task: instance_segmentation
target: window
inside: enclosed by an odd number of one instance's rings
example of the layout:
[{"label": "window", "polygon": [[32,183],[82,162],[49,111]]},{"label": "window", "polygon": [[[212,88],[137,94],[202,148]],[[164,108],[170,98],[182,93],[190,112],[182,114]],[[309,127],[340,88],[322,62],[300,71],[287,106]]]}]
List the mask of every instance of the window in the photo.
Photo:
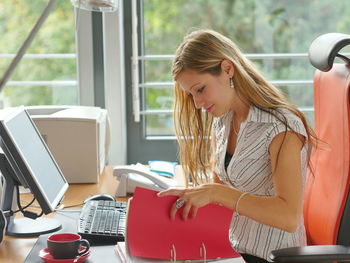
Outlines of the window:
[{"label": "window", "polygon": [[[78,104],[77,93],[76,71],[75,54],[75,40],[74,11],[70,1],[58,1],[58,2],[31,44],[25,55],[13,73],[8,83],[1,92],[0,97],[3,107],[25,105]],[[49,1],[45,0],[34,0],[30,1],[14,0],[2,0],[0,7],[0,30],[1,34],[0,43],[0,78],[2,76],[17,52],[40,16]]]},{"label": "window", "polygon": [[140,2],[141,14],[139,18],[140,32],[139,62],[141,66],[140,84],[141,112],[144,127],[143,136],[149,139],[153,138],[162,139],[173,135],[172,116],[173,93],[172,89],[171,60],[177,47],[182,40],[183,36],[192,30],[200,28],[208,28],[216,30],[227,36],[237,43],[248,58],[254,62],[267,78],[285,93],[293,103],[297,105],[307,116],[313,122],[313,100],[312,81],[314,69],[309,63],[307,54],[310,42],[322,33],[337,32],[347,33],[350,26],[350,19],[348,15],[350,8],[350,1],[308,0],[283,0],[279,1],[271,0],[260,1],[256,0],[217,0],[213,1],[203,0],[195,0],[191,1],[181,0],[166,1],[158,0],[144,0]]},{"label": "window", "polygon": [[[171,69],[173,54],[185,35],[192,30],[200,28],[211,28],[224,34],[237,43],[245,54],[256,64],[269,81],[273,83],[285,93],[306,115],[313,124],[313,79],[314,69],[309,62],[307,55],[310,44],[319,35],[330,32],[349,33],[350,21],[348,14],[350,10],[350,1],[308,0],[266,0],[262,1],[254,0],[174,0],[170,1],[154,0],[135,0],[137,4],[138,25],[138,35],[136,39],[138,44],[138,79],[137,92],[132,93],[132,78],[130,73],[126,72],[125,80],[126,84],[127,131],[128,154],[127,163],[146,162],[153,159],[169,160],[173,161],[177,159],[177,148],[172,123],[172,113],[173,95]],[[135,75],[135,68],[131,64],[132,56],[131,19],[132,15],[131,0],[124,0],[125,58],[125,70],[133,69]],[[135,116],[132,105],[139,100],[140,122],[135,122]],[[139,92],[139,97],[133,96]]]}]

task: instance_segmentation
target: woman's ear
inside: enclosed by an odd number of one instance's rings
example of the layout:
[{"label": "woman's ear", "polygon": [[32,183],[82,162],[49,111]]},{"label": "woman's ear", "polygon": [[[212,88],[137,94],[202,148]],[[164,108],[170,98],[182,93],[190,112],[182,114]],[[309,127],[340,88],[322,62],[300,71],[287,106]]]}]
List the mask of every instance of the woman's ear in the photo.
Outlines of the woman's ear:
[{"label": "woman's ear", "polygon": [[221,63],[221,68],[222,72],[223,72],[229,75],[230,78],[232,78],[234,74],[234,67],[233,63],[229,60],[227,59],[223,59]]}]

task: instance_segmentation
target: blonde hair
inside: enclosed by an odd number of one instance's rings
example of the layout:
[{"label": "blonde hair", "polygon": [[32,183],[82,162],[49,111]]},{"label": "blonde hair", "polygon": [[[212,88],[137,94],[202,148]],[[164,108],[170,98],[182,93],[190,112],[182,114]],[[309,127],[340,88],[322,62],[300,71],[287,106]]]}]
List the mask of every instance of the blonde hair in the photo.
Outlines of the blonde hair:
[{"label": "blonde hair", "polygon": [[304,143],[316,144],[316,138],[313,131],[302,113],[286,99],[284,95],[275,87],[269,83],[231,40],[215,31],[209,30],[197,30],[186,36],[178,48],[176,52],[172,67],[172,72],[175,84],[174,126],[179,145],[180,162],[183,166],[185,173],[190,175],[195,185],[205,182],[210,181],[209,170],[212,169],[212,152],[210,138],[213,119],[210,115],[195,107],[192,97],[188,96],[176,80],[178,75],[185,70],[189,69],[197,71],[199,73],[209,73],[213,75],[219,75],[221,72],[221,63],[224,59],[228,59],[233,63],[234,69],[234,74],[233,79],[235,88],[240,97],[246,102],[272,114],[289,127],[287,121],[273,111],[282,108],[288,109],[301,119],[306,129],[307,135],[307,139]]}]

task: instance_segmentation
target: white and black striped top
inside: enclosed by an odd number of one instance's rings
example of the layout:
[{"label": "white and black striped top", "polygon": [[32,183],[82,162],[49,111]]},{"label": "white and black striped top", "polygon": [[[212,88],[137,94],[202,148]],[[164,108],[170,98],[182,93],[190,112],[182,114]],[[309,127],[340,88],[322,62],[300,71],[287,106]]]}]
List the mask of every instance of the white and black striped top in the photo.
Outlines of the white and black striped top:
[{"label": "white and black striped top", "polygon": [[[269,146],[273,138],[278,134],[287,130],[292,130],[306,137],[307,135],[302,121],[294,114],[288,110],[284,109],[279,110],[286,118],[289,127],[287,127],[279,120],[274,116],[254,106],[251,106],[247,119],[241,123],[234,154],[229,162],[226,171],[225,166],[225,157],[229,132],[233,117],[233,113],[229,112],[222,116],[214,119],[213,127],[216,137],[216,146],[215,171],[218,177],[224,182],[242,191],[256,195],[267,196],[274,196],[274,191],[271,164],[268,151]],[[272,227],[262,224],[247,217],[234,213],[229,232],[229,237],[232,247],[240,253],[245,253],[269,260],[268,255],[271,250],[287,247],[306,245],[306,235],[302,217],[296,232],[291,233]],[[305,182],[307,167],[307,145],[305,145],[301,152],[301,166],[303,185]]]}]

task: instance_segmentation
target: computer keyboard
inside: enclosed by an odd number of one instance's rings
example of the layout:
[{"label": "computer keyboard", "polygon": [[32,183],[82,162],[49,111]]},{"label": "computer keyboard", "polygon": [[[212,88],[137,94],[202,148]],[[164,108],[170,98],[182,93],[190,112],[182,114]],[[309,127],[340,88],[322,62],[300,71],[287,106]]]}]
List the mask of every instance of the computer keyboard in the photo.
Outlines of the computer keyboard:
[{"label": "computer keyboard", "polygon": [[92,244],[113,244],[119,241],[124,241],[126,219],[127,203],[128,202],[118,201],[96,200],[92,200],[85,203],[81,211],[78,224],[78,232],[83,238],[88,240]]}]

